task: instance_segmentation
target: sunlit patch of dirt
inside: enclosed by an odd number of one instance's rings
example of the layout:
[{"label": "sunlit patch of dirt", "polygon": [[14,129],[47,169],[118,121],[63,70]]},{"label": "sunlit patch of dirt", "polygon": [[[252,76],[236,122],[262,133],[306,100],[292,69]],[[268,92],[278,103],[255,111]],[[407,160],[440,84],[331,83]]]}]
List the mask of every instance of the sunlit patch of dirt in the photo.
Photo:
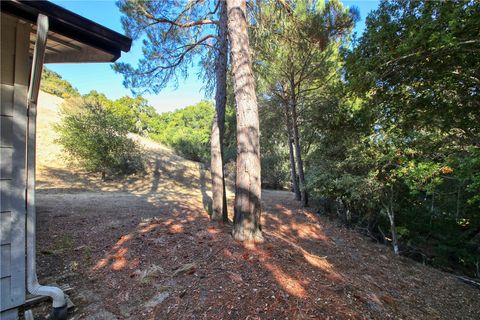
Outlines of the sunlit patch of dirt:
[{"label": "sunlit patch of dirt", "polygon": [[[210,222],[201,202],[175,201],[158,201],[155,206],[142,195],[112,193],[100,194],[94,192],[79,194],[39,194],[40,211],[46,212],[39,220],[39,246],[49,242],[49,235],[60,236],[62,232],[72,233],[75,247],[85,245],[90,248],[91,259],[74,251],[61,253],[60,257],[40,256],[39,266],[42,280],[54,279],[73,261],[84,260],[75,273],[63,280],[76,288],[71,297],[77,305],[76,316],[88,315],[92,306],[101,301],[102,308],[121,319],[323,319],[377,319],[402,318],[477,319],[480,294],[475,290],[457,281],[449,275],[393,255],[388,248],[374,244],[352,231],[338,227],[292,204],[289,193],[263,192],[263,218],[264,244],[244,244],[233,241],[230,235],[231,225],[217,225]],[[88,300],[81,293],[88,290],[96,292],[97,298]],[[68,212],[68,218],[54,219],[59,212]],[[191,189],[192,194],[202,191]]]},{"label": "sunlit patch of dirt", "polygon": [[182,233],[184,232],[184,229],[182,225],[180,224],[174,224],[176,225],[171,225],[169,228],[169,234],[173,234]]},{"label": "sunlit patch of dirt", "polygon": [[272,274],[275,279],[282,288],[288,293],[296,297],[301,298],[306,298],[307,294],[305,290],[299,281],[290,276],[281,270],[279,266],[266,262],[264,265]]},{"label": "sunlit patch of dirt", "polygon": [[117,271],[123,269],[127,264],[127,260],[124,256],[128,253],[128,249],[126,248],[122,248],[117,251],[114,257],[114,260],[112,264],[112,269]]}]

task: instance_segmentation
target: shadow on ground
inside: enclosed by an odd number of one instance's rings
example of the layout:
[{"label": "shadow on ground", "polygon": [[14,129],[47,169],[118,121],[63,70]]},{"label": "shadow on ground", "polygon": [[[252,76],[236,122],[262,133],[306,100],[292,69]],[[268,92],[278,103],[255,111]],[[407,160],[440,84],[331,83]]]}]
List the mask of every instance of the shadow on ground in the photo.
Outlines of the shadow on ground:
[{"label": "shadow on ground", "polygon": [[[207,212],[210,204],[208,174],[199,164],[168,163],[158,158],[151,172],[128,181],[91,181],[82,176],[73,182],[71,188],[44,185],[38,195],[38,217],[39,271],[42,282],[72,285],[74,289],[71,295],[76,306],[75,318],[100,319],[383,319],[391,318],[421,319],[477,319],[480,315],[480,292],[457,281],[452,276],[401,258],[395,258],[388,248],[375,244],[349,230],[339,227],[307,210],[300,208],[288,192],[264,191],[262,197],[265,243],[257,246],[244,245],[231,240],[231,225],[217,225],[210,222]],[[52,170],[49,174],[62,178],[63,172]]]}]

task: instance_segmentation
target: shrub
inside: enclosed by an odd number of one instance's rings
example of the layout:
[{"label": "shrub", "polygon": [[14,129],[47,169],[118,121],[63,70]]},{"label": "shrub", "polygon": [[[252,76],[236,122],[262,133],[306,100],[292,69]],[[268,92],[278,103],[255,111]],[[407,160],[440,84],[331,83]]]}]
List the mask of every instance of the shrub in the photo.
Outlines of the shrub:
[{"label": "shrub", "polygon": [[[69,157],[74,160],[78,161],[83,168],[91,172],[101,172],[104,180],[107,174],[132,174],[144,171],[144,162],[139,148],[134,141],[127,137],[128,129],[122,120],[111,111],[96,102],[89,100],[81,100],[77,99],[74,101],[80,101],[78,108],[64,108],[62,122],[55,127],[60,136],[58,141],[64,148]],[[66,107],[70,104],[66,102]]]}]

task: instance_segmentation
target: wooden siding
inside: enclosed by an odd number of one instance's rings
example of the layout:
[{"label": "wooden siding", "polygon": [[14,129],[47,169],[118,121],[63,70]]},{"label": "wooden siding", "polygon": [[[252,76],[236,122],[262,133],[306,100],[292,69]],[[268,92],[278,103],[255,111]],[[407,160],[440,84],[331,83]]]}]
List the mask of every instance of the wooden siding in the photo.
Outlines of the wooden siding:
[{"label": "wooden siding", "polygon": [[1,25],[1,81],[0,138],[0,294],[1,298],[0,305],[1,317],[14,314],[11,309],[23,304],[25,300],[25,192],[26,187],[25,170],[26,127],[27,119],[27,91],[30,66],[29,49],[29,37],[31,26],[6,15],[2,14]]}]

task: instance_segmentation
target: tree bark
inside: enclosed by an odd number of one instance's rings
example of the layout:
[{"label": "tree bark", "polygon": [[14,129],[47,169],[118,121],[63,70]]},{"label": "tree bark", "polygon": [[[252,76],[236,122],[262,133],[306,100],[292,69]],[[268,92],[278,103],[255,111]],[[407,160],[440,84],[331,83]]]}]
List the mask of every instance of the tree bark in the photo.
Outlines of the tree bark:
[{"label": "tree bark", "polygon": [[235,240],[246,241],[263,242],[263,238],[260,225],[261,207],[261,176],[259,130],[259,117],[252,66],[250,57],[248,27],[246,16],[246,0],[227,0],[227,9],[232,71],[236,106],[237,134],[236,189],[234,211],[234,221],[232,233]]},{"label": "tree bark", "polygon": [[215,68],[216,76],[215,111],[215,115],[212,126],[211,145],[211,161],[212,195],[212,213],[211,220],[218,221],[228,222],[228,216],[224,174],[223,152],[225,120],[226,98],[226,91],[228,52],[227,8],[223,1],[220,5],[220,16],[218,30],[218,42],[219,44],[216,59],[216,64]]},{"label": "tree bark", "polygon": [[384,205],[386,211],[390,222],[390,226],[392,238],[392,246],[394,250],[395,255],[399,255],[399,248],[398,244],[396,228],[395,221],[395,217],[393,207],[393,188],[391,188],[391,194],[390,196],[388,205]]},{"label": "tree bark", "polygon": [[292,185],[293,191],[295,195],[295,200],[300,201],[301,199],[301,195],[298,183],[296,170],[295,165],[296,167],[295,158],[293,144],[292,130],[291,115],[290,115],[288,103],[286,103],[285,106],[286,126],[287,124],[288,142],[289,152],[291,175]]},{"label": "tree bark", "polygon": [[397,256],[399,254],[399,250],[397,236],[396,229],[394,212],[390,210],[389,209],[387,213],[390,221],[391,234],[392,236],[392,246],[394,250],[394,252]]},{"label": "tree bark", "polygon": [[298,128],[298,119],[296,107],[296,102],[297,104],[295,90],[293,84],[291,86],[291,107],[292,117],[293,137],[294,141],[296,158],[298,174],[299,178],[299,185],[301,197],[301,202],[303,207],[308,207],[308,196],[306,190],[303,161],[301,154],[301,149],[299,133]]}]

